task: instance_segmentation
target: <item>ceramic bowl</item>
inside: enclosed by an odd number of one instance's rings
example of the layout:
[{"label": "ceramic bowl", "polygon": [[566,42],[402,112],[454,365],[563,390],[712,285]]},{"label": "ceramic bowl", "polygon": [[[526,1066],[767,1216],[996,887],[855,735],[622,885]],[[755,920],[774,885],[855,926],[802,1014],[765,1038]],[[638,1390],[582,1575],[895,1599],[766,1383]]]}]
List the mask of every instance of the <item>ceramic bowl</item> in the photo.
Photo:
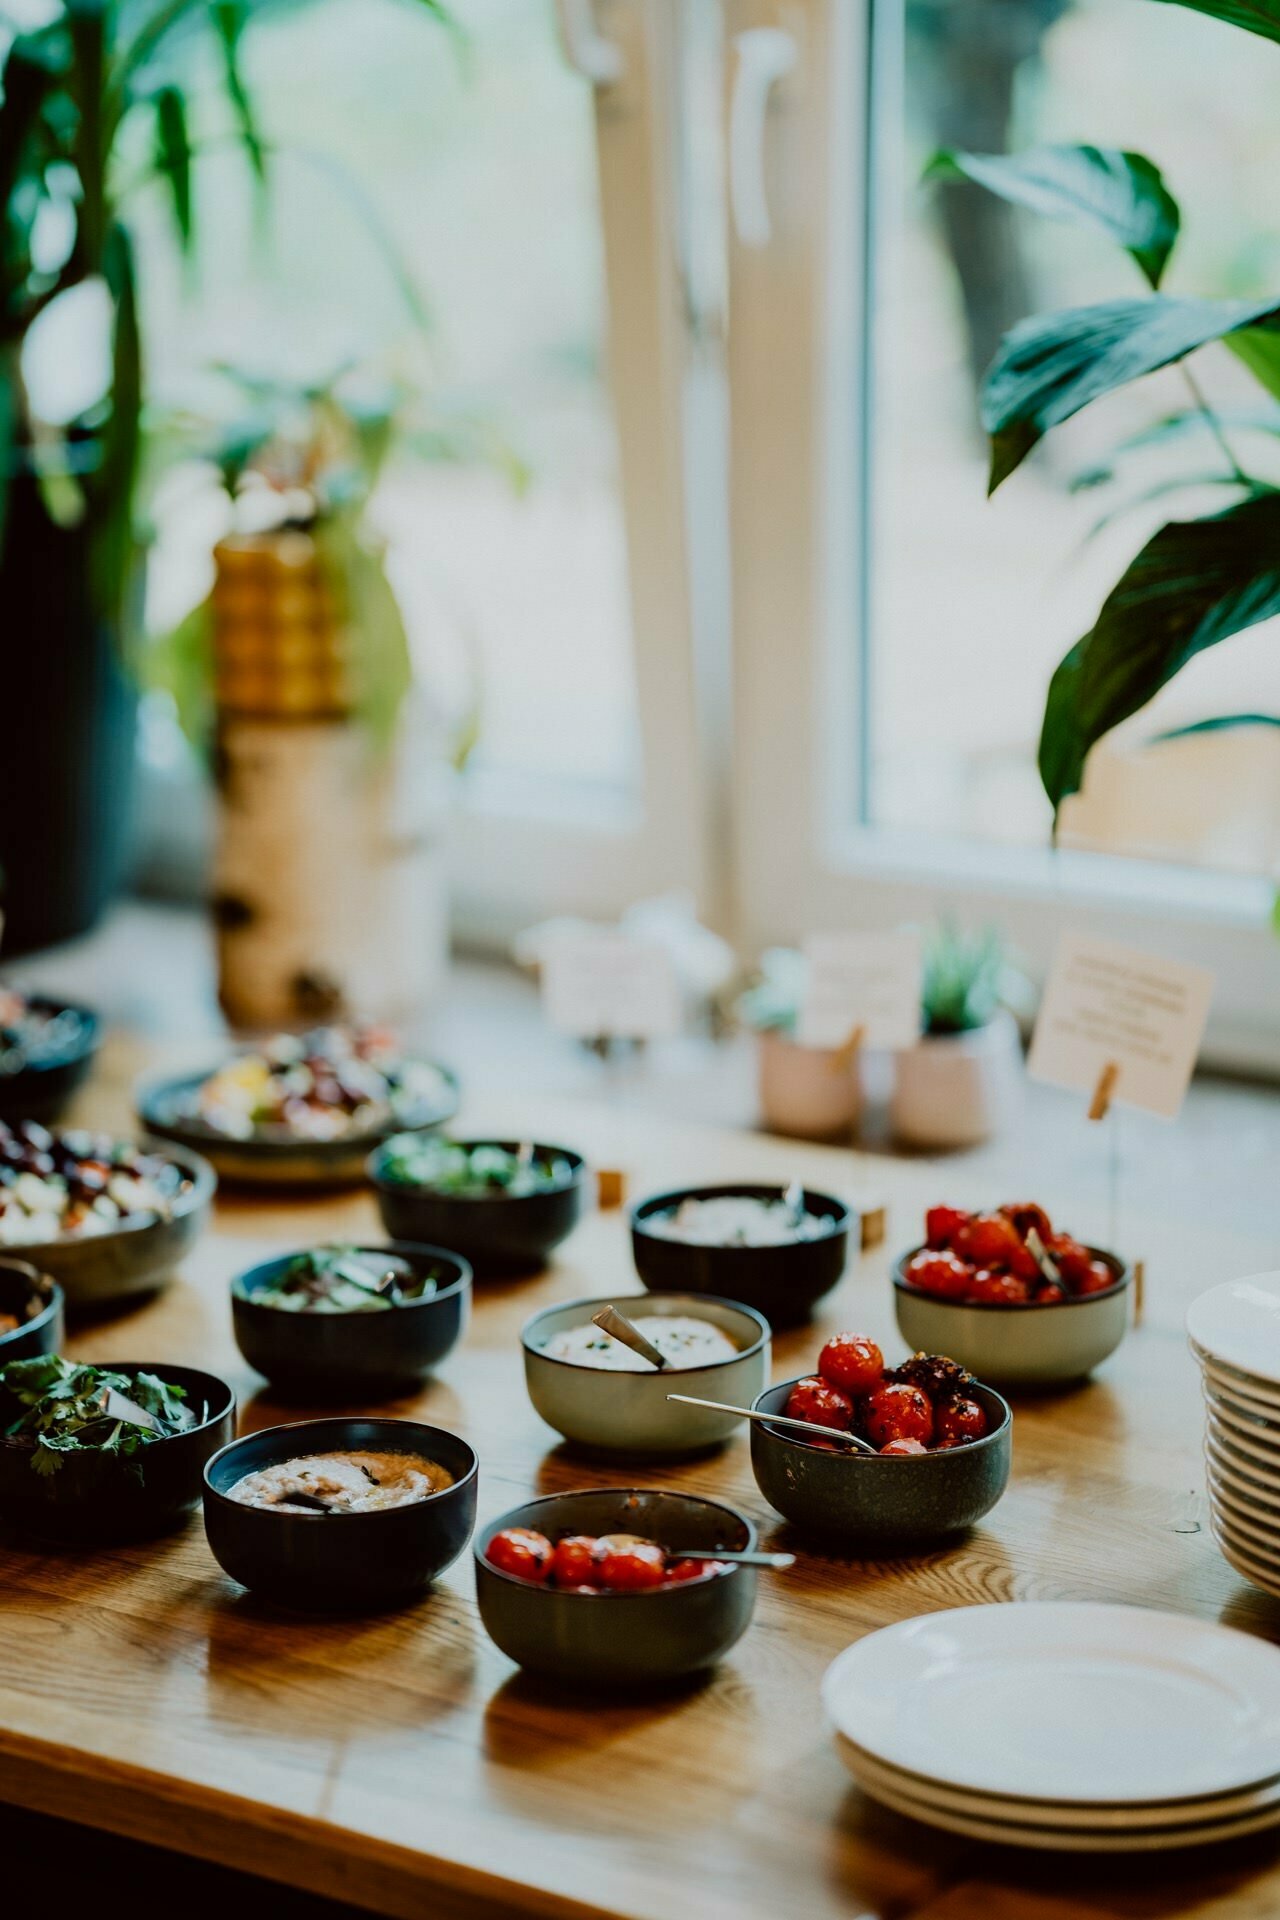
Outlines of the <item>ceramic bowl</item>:
[{"label": "ceramic bowl", "polygon": [[456,1077],[441,1067],[443,1086],[439,1100],[423,1102],[386,1125],[324,1142],[265,1136],[243,1140],[229,1139],[183,1110],[213,1069],[145,1082],[136,1091],[138,1121],[148,1134],[203,1154],[224,1182],[240,1186],[275,1187],[332,1187],[360,1183],[370,1150],[393,1133],[426,1130],[444,1123],[456,1112],[460,1096]]},{"label": "ceramic bowl", "polygon": [[461,1339],[470,1315],[471,1269],[461,1257],[437,1248],[395,1243],[355,1251],[399,1256],[419,1277],[436,1279],[436,1291],[383,1311],[315,1312],[287,1310],[261,1303],[257,1296],[278,1284],[299,1253],[281,1255],[238,1276],[231,1288],[232,1319],[237,1345],[246,1360],[278,1388],[290,1393],[326,1398],[396,1393],[422,1384]]},{"label": "ceramic bowl", "polygon": [[736,1643],[748,1626],[755,1602],[757,1570],[743,1566],[709,1580],[669,1586],[645,1593],[574,1593],[522,1581],[490,1565],[484,1554],[495,1534],[509,1527],[529,1527],[556,1541],[566,1534],[634,1533],[670,1549],[714,1547],[743,1551],[756,1545],[756,1529],[746,1517],[719,1503],[682,1493],[615,1488],[573,1492],[530,1501],[505,1513],[478,1532],[474,1549],[477,1599],[483,1624],[500,1649],[521,1666],[577,1686],[633,1686],[673,1679],[713,1665]]},{"label": "ceramic bowl", "polygon": [[[205,1463],[232,1438],[236,1402],[231,1387],[214,1375],[164,1361],[112,1362],[111,1369],[129,1377],[145,1371],[185,1391],[187,1405],[197,1414],[196,1427],[152,1441],[129,1456],[87,1452],[65,1455],[53,1474],[36,1474],[28,1449],[0,1441],[0,1519],[36,1535],[77,1543],[105,1543],[148,1537],[176,1527],[199,1504]],[[0,1378],[0,1428],[17,1411]]]},{"label": "ceramic bowl", "polygon": [[[593,1451],[648,1457],[675,1456],[704,1450],[730,1440],[743,1423],[736,1418],[668,1402],[667,1394],[674,1391],[749,1407],[769,1376],[770,1332],[767,1320],[753,1309],[711,1296],[670,1294],[651,1297],[583,1299],[545,1309],[528,1320],[521,1333],[527,1387],[533,1405],[544,1420],[568,1440]],[[587,1366],[547,1355],[544,1347],[555,1334],[589,1322],[596,1311],[615,1303],[627,1314],[699,1317],[722,1329],[739,1348],[735,1356],[692,1368],[622,1372]]]},{"label": "ceramic bowl", "polygon": [[65,1046],[43,1061],[26,1065],[10,1075],[0,1072],[0,1121],[13,1122],[27,1118],[48,1125],[56,1121],[90,1071],[100,1041],[99,1017],[88,1009],[45,996],[33,994],[26,996],[29,1005],[42,1012],[74,1014],[78,1018]]},{"label": "ceramic bowl", "polygon": [[[796,1527],[857,1555],[913,1550],[971,1527],[993,1508],[1005,1490],[1010,1471],[1012,1416],[1005,1399],[989,1387],[977,1385],[968,1390],[986,1410],[991,1430],[980,1440],[957,1448],[918,1455],[882,1457],[849,1450],[828,1451],[787,1430],[753,1422],[751,1426],[751,1459],[758,1487],[770,1504]],[[757,1410],[782,1414],[795,1380],[771,1386],[756,1401]]]},{"label": "ceramic bowl", "polygon": [[930,1295],[908,1285],[903,1276],[906,1264],[920,1249],[915,1247],[901,1257],[894,1272],[895,1313],[900,1331],[912,1350],[947,1354],[980,1378],[1005,1386],[1057,1385],[1083,1379],[1113,1353],[1123,1339],[1130,1317],[1130,1271],[1124,1262],[1106,1251],[1088,1248],[1089,1256],[1106,1264],[1116,1276],[1116,1286],[1109,1291],[1049,1304],[1013,1305],[967,1304]]},{"label": "ceramic bowl", "polygon": [[[204,1473],[204,1517],[210,1548],[227,1575],[271,1602],[302,1611],[367,1611],[404,1604],[418,1597],[461,1554],[475,1527],[478,1459],[464,1439],[443,1429],[406,1420],[356,1417],[304,1421],[258,1431],[227,1446],[209,1461]],[[344,1449],[407,1452],[425,1456],[454,1474],[454,1484],[423,1501],[377,1512],[358,1514],[284,1513],[244,1505],[230,1498],[227,1490],[246,1474],[301,1456]]]},{"label": "ceramic bowl", "polygon": [[631,1219],[633,1256],[640,1279],[649,1291],[713,1295],[749,1306],[766,1317],[774,1328],[799,1323],[810,1317],[815,1302],[837,1284],[846,1265],[850,1216],[847,1206],[832,1196],[805,1190],[805,1210],[822,1218],[828,1227],[819,1237],[763,1247],[709,1246],[673,1239],[654,1230],[654,1218],[672,1211],[687,1199],[708,1199],[732,1196],[777,1201],[781,1190],[776,1186],[740,1183],[672,1191],[651,1196],[633,1208]]},{"label": "ceramic bowl", "polygon": [[[448,1247],[466,1257],[478,1277],[535,1271],[545,1265],[552,1251],[570,1234],[582,1213],[585,1166],[582,1156],[566,1148],[535,1142],[535,1155],[562,1158],[573,1169],[569,1181],[548,1191],[515,1196],[499,1193],[474,1196],[452,1194],[387,1178],[384,1170],[394,1139],[370,1155],[366,1171],[374,1187],[385,1231],[390,1238]],[[513,1154],[519,1150],[519,1141],[458,1140],[460,1146],[496,1145]]]},{"label": "ceramic bowl", "polygon": [[64,1336],[63,1292],[55,1281],[28,1263],[17,1259],[0,1258],[0,1314],[17,1316],[19,1327],[7,1333],[0,1333],[0,1368],[12,1361],[58,1352]]},{"label": "ceramic bowl", "polygon": [[217,1183],[213,1168],[197,1154],[168,1146],[155,1149],[157,1155],[180,1168],[183,1180],[164,1217],[139,1216],[104,1234],[81,1237],[70,1235],[51,1242],[13,1248],[18,1257],[54,1277],[63,1287],[68,1313],[97,1308],[133,1295],[155,1291],[167,1282],[204,1227]]}]

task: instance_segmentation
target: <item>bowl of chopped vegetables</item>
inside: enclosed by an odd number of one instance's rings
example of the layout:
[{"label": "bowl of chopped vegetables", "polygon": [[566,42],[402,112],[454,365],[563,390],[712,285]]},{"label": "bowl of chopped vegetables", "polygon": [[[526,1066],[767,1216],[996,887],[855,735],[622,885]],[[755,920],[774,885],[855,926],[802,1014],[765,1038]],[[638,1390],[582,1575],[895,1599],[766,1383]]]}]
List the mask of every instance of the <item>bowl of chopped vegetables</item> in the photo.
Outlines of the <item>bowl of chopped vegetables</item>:
[{"label": "bowl of chopped vegetables", "polygon": [[394,1239],[448,1247],[464,1255],[479,1276],[531,1271],[540,1267],[574,1227],[581,1213],[585,1166],[582,1156],[568,1149],[534,1142],[479,1140],[459,1141],[422,1133],[395,1135],[374,1152],[367,1164],[387,1234]]},{"label": "bowl of chopped vegetables", "polygon": [[281,1033],[235,1054],[212,1070],[144,1082],[137,1092],[137,1115],[148,1133],[204,1154],[224,1180],[242,1185],[331,1186],[360,1182],[369,1148],[395,1132],[439,1126],[455,1113],[460,1095],[455,1077],[439,1064],[408,1057],[386,1028],[335,1026],[298,1034]]},{"label": "bowl of chopped vegetables", "polygon": [[99,1018],[90,1010],[41,995],[27,995],[15,989],[0,987],[0,1120],[27,1118],[47,1123],[58,1116],[91,1068],[99,1038]]},{"label": "bowl of chopped vegetables", "polygon": [[379,1247],[334,1245],[283,1255],[253,1268],[231,1283],[234,1334],[243,1357],[280,1390],[312,1398],[389,1396],[418,1387],[456,1346],[468,1323],[472,1272],[466,1260],[439,1248],[396,1243]]},{"label": "bowl of chopped vegetables", "polygon": [[0,1366],[0,1521],[43,1536],[78,1542],[121,1541],[160,1533],[180,1524],[200,1502],[205,1463],[233,1437],[235,1402],[231,1387],[213,1375],[169,1363],[117,1363],[102,1368],[46,1354]]},{"label": "bowl of chopped vegetables", "polygon": [[64,1298],[62,1290],[52,1278],[25,1261],[0,1259],[0,1365],[19,1359],[55,1352],[62,1342],[64,1330]]},{"label": "bowl of chopped vegetables", "polygon": [[0,1255],[12,1251],[61,1283],[70,1312],[156,1289],[166,1282],[203,1227],[216,1184],[213,1170],[201,1157],[173,1147],[157,1152],[82,1129],[53,1132],[30,1120],[11,1127],[0,1121]]}]

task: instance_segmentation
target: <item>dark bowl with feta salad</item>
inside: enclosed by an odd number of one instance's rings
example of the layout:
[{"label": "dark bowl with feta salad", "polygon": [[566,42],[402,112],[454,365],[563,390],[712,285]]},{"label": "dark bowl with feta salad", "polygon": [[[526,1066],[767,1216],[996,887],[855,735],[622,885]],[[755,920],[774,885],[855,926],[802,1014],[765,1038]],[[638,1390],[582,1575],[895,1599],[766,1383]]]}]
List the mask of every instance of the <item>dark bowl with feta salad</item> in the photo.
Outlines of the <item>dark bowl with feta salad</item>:
[{"label": "dark bowl with feta salad", "polygon": [[0,986],[0,1119],[10,1122],[24,1118],[47,1123],[59,1116],[92,1067],[101,1028],[97,1015],[88,1009],[39,994],[28,995],[15,988]]},{"label": "dark bowl with feta salad", "polygon": [[233,1437],[235,1397],[227,1383],[205,1372],[169,1363],[115,1363],[103,1368],[48,1355],[12,1362],[0,1368],[0,1522],[45,1537],[71,1542],[112,1542],[152,1536],[178,1526],[200,1502],[205,1464]]},{"label": "dark bowl with feta salad", "polygon": [[457,1079],[442,1065],[409,1057],[389,1031],[380,1027],[334,1026],[299,1034],[281,1033],[239,1051],[214,1069],[144,1082],[137,1092],[137,1112],[147,1133],[206,1154],[224,1181],[255,1186],[332,1186],[359,1182],[370,1147],[396,1132],[438,1127],[452,1117],[460,1101]]},{"label": "dark bowl with feta salad", "polygon": [[479,1276],[525,1273],[542,1268],[555,1248],[569,1235],[582,1213],[586,1162],[571,1149],[529,1141],[459,1140],[421,1133],[392,1136],[370,1156],[366,1170],[375,1190],[385,1230],[392,1239],[446,1246],[464,1255]]},{"label": "dark bowl with feta salad", "polygon": [[133,1294],[154,1291],[165,1283],[200,1233],[217,1183],[212,1168],[199,1156],[174,1148],[153,1150],[84,1130],[51,1131],[28,1119],[12,1126],[0,1121],[0,1257],[11,1251],[55,1278],[64,1289],[68,1311],[99,1306]]},{"label": "dark bowl with feta salad", "polygon": [[254,1267],[232,1281],[231,1296],[235,1339],[246,1360],[282,1393],[314,1399],[390,1396],[418,1388],[457,1345],[469,1321],[472,1269],[462,1257],[437,1247],[396,1242],[381,1247],[333,1245],[283,1255]]}]

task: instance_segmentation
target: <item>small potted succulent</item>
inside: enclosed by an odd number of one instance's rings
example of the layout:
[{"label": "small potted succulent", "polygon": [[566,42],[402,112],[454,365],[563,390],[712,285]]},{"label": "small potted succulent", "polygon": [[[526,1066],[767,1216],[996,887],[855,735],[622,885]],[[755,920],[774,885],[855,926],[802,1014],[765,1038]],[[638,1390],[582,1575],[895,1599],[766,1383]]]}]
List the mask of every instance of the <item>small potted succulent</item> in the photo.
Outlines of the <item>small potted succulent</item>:
[{"label": "small potted succulent", "polygon": [[895,1078],[891,1109],[892,1132],[899,1142],[921,1148],[951,1149],[975,1146],[995,1134],[1018,1107],[1023,1083],[1021,1045],[1017,1024],[1006,1002],[1021,984],[1009,964],[1001,939],[993,929],[970,935],[944,921],[926,941],[922,998],[922,1032],[916,1044],[895,1054]]},{"label": "small potted succulent", "polygon": [[845,1050],[803,1046],[795,1039],[797,1020],[806,985],[807,965],[804,955],[794,949],[774,948],[762,954],[756,978],[736,1003],[740,1020],[757,1034],[758,1079],[761,1119],[769,1131],[790,1136],[822,1140],[847,1140],[855,1128],[861,1108],[859,1061]]}]

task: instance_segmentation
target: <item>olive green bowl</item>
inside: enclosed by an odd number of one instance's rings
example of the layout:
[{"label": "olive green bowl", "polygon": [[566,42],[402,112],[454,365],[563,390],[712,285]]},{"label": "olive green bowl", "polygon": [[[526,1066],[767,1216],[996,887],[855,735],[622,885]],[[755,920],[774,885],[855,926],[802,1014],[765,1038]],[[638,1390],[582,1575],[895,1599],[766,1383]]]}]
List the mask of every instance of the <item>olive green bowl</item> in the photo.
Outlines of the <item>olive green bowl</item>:
[{"label": "olive green bowl", "polygon": [[1087,1248],[1090,1257],[1105,1264],[1115,1275],[1115,1286],[1106,1291],[1049,1304],[968,1304],[931,1295],[908,1284],[903,1272],[918,1248],[903,1255],[894,1271],[895,1312],[900,1333],[914,1351],[946,1354],[984,1380],[1008,1387],[1055,1386],[1081,1381],[1114,1352],[1124,1337],[1130,1318],[1130,1270],[1122,1260],[1102,1249]]},{"label": "olive green bowl", "polygon": [[500,1649],[520,1666],[577,1686],[639,1686],[679,1678],[714,1665],[740,1638],[750,1622],[756,1594],[756,1569],[739,1565],[711,1579],[671,1585],[647,1592],[572,1592],[518,1579],[491,1565],[485,1555],[494,1536],[508,1527],[533,1528],[555,1542],[567,1534],[633,1533],[671,1550],[716,1548],[745,1551],[756,1546],[756,1529],[746,1517],[720,1503],[681,1493],[620,1488],[587,1490],[535,1499],[504,1514],[479,1531],[474,1546],[477,1599],[483,1625]]},{"label": "olive green bowl", "polygon": [[[697,1293],[578,1300],[542,1310],[526,1323],[521,1333],[527,1387],[531,1401],[542,1418],[570,1442],[590,1450],[634,1457],[675,1457],[714,1447],[731,1439],[742,1424],[736,1417],[672,1403],[666,1397],[673,1392],[749,1407],[769,1377],[771,1332],[764,1316],[750,1307]],[[625,1315],[699,1318],[719,1327],[738,1348],[736,1355],[695,1367],[615,1371],[550,1356],[544,1348],[557,1333],[588,1323],[596,1311],[615,1303]]]}]

